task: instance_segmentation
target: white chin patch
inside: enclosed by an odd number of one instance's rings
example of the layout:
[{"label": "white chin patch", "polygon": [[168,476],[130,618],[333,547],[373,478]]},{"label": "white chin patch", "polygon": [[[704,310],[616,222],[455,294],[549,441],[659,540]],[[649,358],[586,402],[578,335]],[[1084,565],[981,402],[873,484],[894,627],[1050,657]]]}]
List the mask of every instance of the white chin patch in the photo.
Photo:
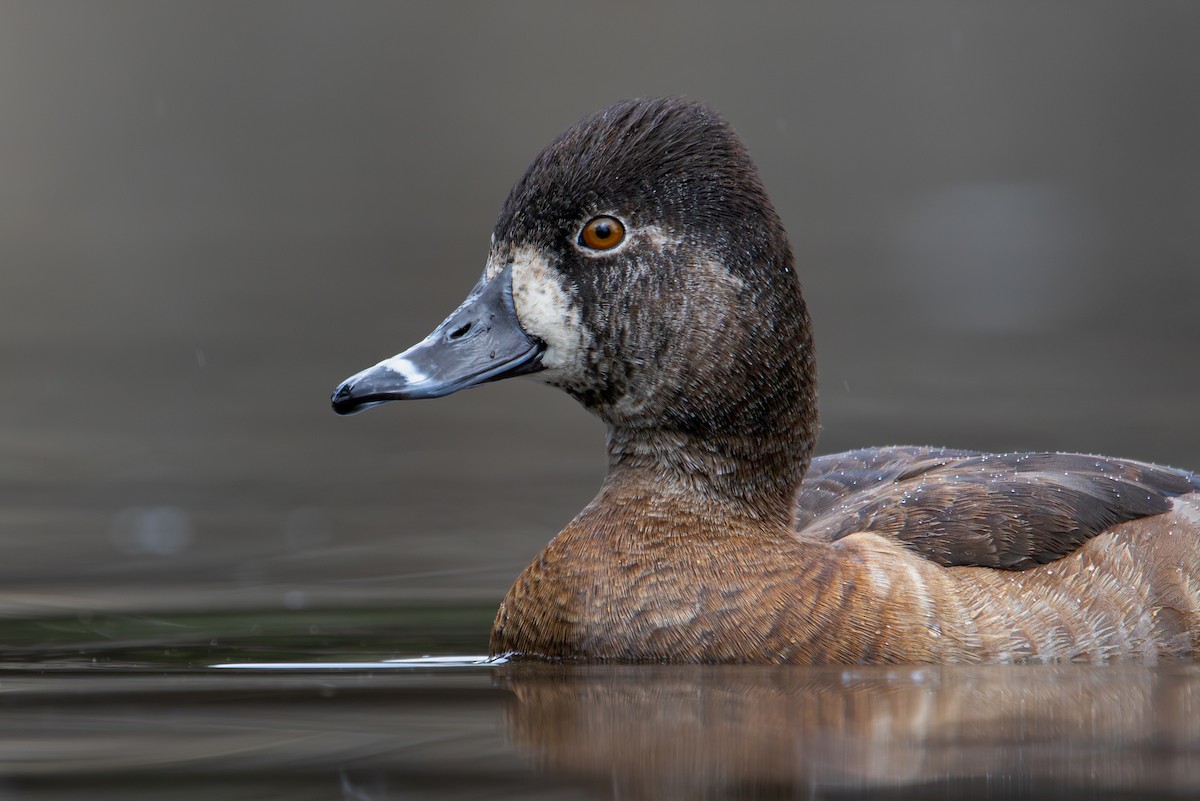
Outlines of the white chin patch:
[{"label": "white chin patch", "polygon": [[526,333],[545,342],[546,349],[542,358],[543,371],[532,374],[533,378],[551,383],[560,383],[581,375],[586,344],[579,310],[572,302],[559,274],[551,268],[545,257],[539,250],[526,246],[517,246],[503,258],[494,253],[489,259],[484,273],[490,280],[511,261],[514,306],[521,326]]}]

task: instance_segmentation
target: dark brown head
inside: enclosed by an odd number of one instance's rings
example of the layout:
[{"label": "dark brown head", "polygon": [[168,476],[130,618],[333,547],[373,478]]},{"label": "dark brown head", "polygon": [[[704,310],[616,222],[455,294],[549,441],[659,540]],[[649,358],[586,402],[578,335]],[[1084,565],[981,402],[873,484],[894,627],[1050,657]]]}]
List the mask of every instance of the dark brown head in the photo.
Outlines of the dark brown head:
[{"label": "dark brown head", "polygon": [[[762,493],[774,485],[789,499],[806,464],[816,431],[815,382],[809,325],[786,234],[742,142],[725,121],[704,105],[670,98],[623,101],[576,123],[545,149],[513,188],[499,216],[483,278],[468,302],[421,344],[347,381],[334,396],[335,408],[344,413],[381,400],[445,393],[430,389],[431,353],[442,363],[475,336],[488,340],[478,352],[496,353],[495,339],[503,345],[490,361],[470,354],[468,368],[451,377],[451,390],[521,371],[563,389],[608,423],[613,464],[663,462],[667,470],[727,475],[747,492]],[[486,308],[476,298],[493,294]]]}]

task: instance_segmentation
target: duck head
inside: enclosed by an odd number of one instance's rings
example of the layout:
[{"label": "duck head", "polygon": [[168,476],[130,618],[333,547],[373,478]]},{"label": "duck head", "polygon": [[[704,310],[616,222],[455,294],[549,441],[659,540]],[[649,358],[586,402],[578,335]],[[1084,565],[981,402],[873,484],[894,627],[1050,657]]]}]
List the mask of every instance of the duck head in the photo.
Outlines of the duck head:
[{"label": "duck head", "polygon": [[742,142],[725,121],[704,105],[669,98],[620,102],[569,127],[540,154],[511,191],[497,219],[483,276],[465,302],[421,343],[346,380],[333,394],[334,411],[346,415],[388,400],[435,397],[496,379],[526,374],[566,391],[608,424],[610,468],[647,467],[713,489],[776,495],[786,517],[816,436],[815,372],[808,316],[794,269],[787,236]]}]

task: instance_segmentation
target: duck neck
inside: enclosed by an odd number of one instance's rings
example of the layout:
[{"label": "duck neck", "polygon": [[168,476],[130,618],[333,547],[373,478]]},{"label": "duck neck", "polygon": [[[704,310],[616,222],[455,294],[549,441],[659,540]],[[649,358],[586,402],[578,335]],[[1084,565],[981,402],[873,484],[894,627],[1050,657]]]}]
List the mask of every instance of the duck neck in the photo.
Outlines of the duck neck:
[{"label": "duck neck", "polygon": [[745,454],[736,442],[698,441],[664,432],[643,435],[625,430],[610,430],[608,443],[609,469],[605,486],[634,486],[648,494],[682,498],[718,517],[748,518],[786,526],[792,521],[795,492],[804,470],[778,453]]},{"label": "duck neck", "polygon": [[792,528],[796,495],[811,457],[817,432],[817,406],[810,342],[806,342],[798,356],[766,374],[772,378],[756,388],[756,393],[738,402],[708,407],[723,409],[719,413],[696,414],[694,409],[685,420],[660,421],[655,425],[634,425],[609,422],[607,441],[609,464],[606,486],[633,486],[644,492],[686,498],[686,502],[716,516],[741,518]]}]

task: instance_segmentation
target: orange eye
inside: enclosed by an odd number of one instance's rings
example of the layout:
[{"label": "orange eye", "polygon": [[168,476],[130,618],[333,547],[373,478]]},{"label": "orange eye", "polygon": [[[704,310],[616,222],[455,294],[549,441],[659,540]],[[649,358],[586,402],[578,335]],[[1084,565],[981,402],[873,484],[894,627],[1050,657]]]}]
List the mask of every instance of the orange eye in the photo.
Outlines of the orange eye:
[{"label": "orange eye", "polygon": [[602,215],[593,218],[586,223],[581,232],[579,238],[580,244],[590,249],[600,251],[610,250],[620,244],[625,236],[625,229],[621,221],[611,216]]}]

